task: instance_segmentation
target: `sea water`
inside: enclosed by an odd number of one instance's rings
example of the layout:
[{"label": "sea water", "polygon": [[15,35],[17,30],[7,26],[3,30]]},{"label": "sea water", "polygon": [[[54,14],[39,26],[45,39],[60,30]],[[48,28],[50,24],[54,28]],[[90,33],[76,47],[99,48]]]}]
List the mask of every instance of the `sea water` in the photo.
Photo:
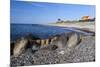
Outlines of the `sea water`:
[{"label": "sea water", "polygon": [[10,27],[11,25],[10,30],[10,35],[11,33],[10,37],[11,35],[11,40],[15,40],[19,38],[24,37],[30,34],[33,34],[31,35],[36,36],[40,38],[46,38],[57,35],[65,33],[68,33],[72,31],[70,30],[59,27],[55,26],[44,25],[38,24],[11,24]]}]

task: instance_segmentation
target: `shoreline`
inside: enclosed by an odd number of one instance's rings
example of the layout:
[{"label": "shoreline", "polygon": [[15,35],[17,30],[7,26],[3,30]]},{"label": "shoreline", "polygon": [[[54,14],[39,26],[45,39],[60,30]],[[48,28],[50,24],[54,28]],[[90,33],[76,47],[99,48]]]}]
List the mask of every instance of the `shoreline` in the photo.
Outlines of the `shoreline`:
[{"label": "shoreline", "polygon": [[65,27],[70,27],[82,29],[84,30],[85,29],[90,31],[95,32],[95,22],[74,22],[76,23],[73,22],[71,23],[60,23],[48,24],[48,25],[52,26]]},{"label": "shoreline", "polygon": [[[17,57],[16,57],[12,55],[10,59],[11,61],[11,67],[20,66],[37,65],[52,64],[58,64],[67,63],[71,63],[86,62],[94,62],[95,60],[95,34],[94,36],[92,35],[89,36],[88,34],[87,36],[83,36],[81,41],[76,46],[72,48],[68,48],[64,49],[64,48],[61,49],[54,47],[55,50],[50,49],[52,48],[52,46],[48,44],[48,46],[38,50],[34,53],[32,52],[32,48],[29,48],[23,52]],[[89,23],[80,23],[82,24],[78,23],[76,24],[70,23],[68,24],[47,24],[50,26],[56,26],[64,28],[67,28],[69,25],[69,28],[76,28],[76,26],[79,30],[81,27],[81,26],[87,30],[90,30],[91,31],[93,27],[94,31],[92,32],[95,32],[94,24],[93,23],[91,27],[91,25],[87,25],[87,28],[85,28],[85,25]],[[70,41],[71,43],[75,41]],[[36,45],[34,42],[33,45],[35,44]],[[62,45],[64,45],[63,43]]]}]

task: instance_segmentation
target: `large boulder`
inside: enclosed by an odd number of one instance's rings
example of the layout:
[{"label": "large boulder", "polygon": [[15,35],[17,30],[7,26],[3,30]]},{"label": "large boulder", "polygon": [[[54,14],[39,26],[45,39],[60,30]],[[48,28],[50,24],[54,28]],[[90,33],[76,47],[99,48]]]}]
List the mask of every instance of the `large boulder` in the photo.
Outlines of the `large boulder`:
[{"label": "large boulder", "polygon": [[56,45],[59,49],[66,48],[71,48],[75,46],[80,43],[81,39],[81,35],[80,37],[81,34],[73,32],[71,33],[66,33],[59,35],[56,36],[57,38],[51,42],[51,45]]},{"label": "large boulder", "polygon": [[37,36],[35,36],[31,34],[28,35],[24,37],[20,37],[22,38],[16,40],[14,46],[13,51],[13,55],[16,57],[20,55],[21,53],[29,48],[32,48],[32,50],[38,50],[40,45],[37,45],[39,44],[34,41],[31,40],[34,40],[41,39]]},{"label": "large boulder", "polygon": [[20,55],[25,49],[26,46],[28,42],[28,39],[26,39],[22,37],[22,38],[16,41],[13,51],[13,55],[16,57]]},{"label": "large boulder", "polygon": [[72,48],[77,45],[78,45],[81,40],[81,38],[80,34],[76,33],[71,33],[68,37],[67,46],[68,48]]},{"label": "large boulder", "polygon": [[57,39],[55,39],[49,44],[54,45],[55,45],[60,49],[67,47],[66,46],[66,44],[68,40],[67,36],[64,35],[66,34],[60,34],[62,35],[57,35],[56,38]]}]

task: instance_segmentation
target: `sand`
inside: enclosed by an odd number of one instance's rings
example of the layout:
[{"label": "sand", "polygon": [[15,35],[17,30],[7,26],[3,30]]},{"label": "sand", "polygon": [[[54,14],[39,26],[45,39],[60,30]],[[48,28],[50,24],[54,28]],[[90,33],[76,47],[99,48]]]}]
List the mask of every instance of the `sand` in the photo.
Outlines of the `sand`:
[{"label": "sand", "polygon": [[67,27],[72,27],[84,29],[84,28],[91,31],[95,32],[95,22],[73,22],[71,23],[62,23],[54,24],[50,24],[48,25],[54,26]]}]

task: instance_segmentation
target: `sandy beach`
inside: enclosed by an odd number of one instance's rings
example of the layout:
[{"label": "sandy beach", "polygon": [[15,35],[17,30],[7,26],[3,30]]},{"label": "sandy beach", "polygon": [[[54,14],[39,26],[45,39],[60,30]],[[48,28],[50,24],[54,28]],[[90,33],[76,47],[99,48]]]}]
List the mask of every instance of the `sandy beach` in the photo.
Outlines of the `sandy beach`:
[{"label": "sandy beach", "polygon": [[60,23],[50,24],[48,25],[54,26],[67,27],[72,27],[76,28],[85,29],[95,32],[95,22],[72,22],[70,23]]}]

